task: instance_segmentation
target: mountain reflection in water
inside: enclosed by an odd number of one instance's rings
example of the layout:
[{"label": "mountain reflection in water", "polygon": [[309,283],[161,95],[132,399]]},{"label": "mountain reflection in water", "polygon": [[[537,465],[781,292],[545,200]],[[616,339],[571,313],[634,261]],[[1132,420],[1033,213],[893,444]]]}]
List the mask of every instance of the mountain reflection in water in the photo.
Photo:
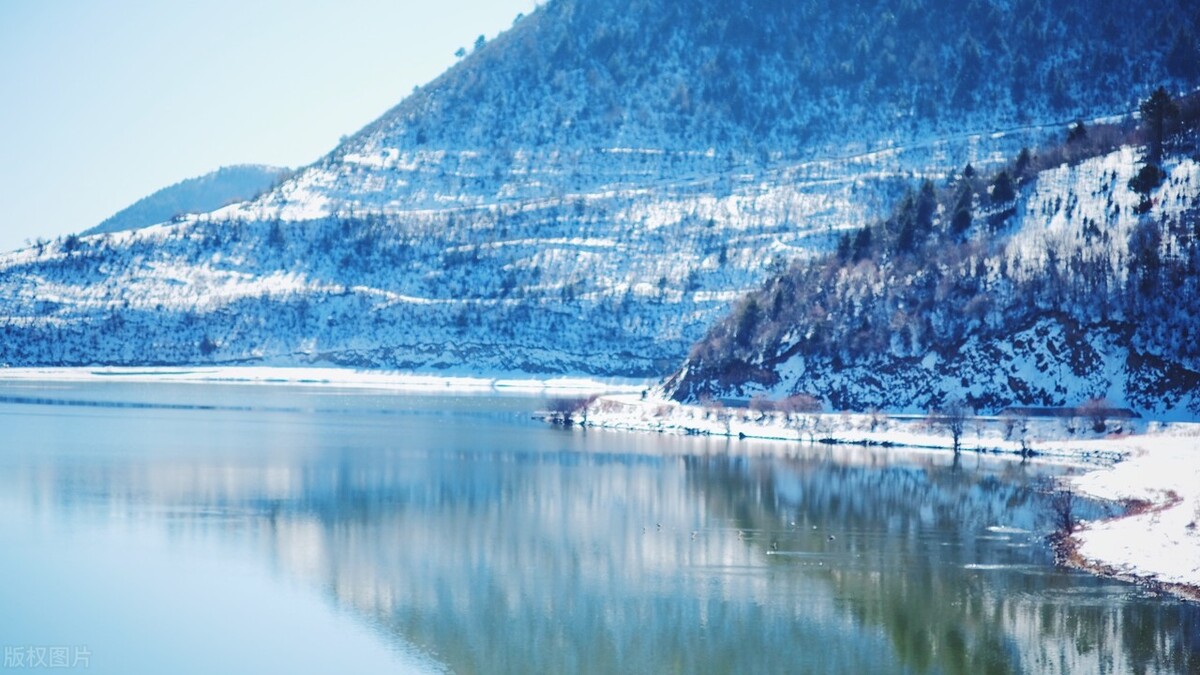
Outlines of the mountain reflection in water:
[{"label": "mountain reflection in water", "polygon": [[[500,397],[438,398],[284,389],[75,385],[0,402],[0,415],[15,441],[0,460],[0,490],[51,518],[139,519],[183,542],[217,542],[247,551],[274,575],[298,584],[373,627],[380,639],[410,643],[453,672],[867,672],[960,673],[1195,672],[1200,669],[1200,610],[1182,602],[1145,596],[1137,588],[1055,568],[1042,539],[1049,528],[1048,499],[1038,488],[1051,470],[967,455],[955,464],[949,455],[550,429],[528,419],[540,401]],[[1080,515],[1090,519],[1108,513],[1102,506],[1080,504]],[[42,399],[90,403],[49,407]]]}]

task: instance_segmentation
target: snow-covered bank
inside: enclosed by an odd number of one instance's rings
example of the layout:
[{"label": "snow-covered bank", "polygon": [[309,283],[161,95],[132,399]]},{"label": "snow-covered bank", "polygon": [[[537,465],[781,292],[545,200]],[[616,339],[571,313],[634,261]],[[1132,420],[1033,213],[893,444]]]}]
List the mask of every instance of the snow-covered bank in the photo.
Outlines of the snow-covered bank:
[{"label": "snow-covered bank", "polygon": [[[948,420],[924,415],[890,415],[882,413],[840,413],[788,412],[717,406],[690,405],[654,396],[643,398],[637,394],[615,394],[599,397],[586,408],[586,415],[576,414],[576,421],[595,427],[685,434],[852,444],[895,446],[952,451],[954,443]],[[1092,441],[1118,434],[1145,432],[1146,424],[1138,420],[1108,420],[1103,435],[1092,431],[1091,421],[1083,418],[1024,418],[1000,417],[972,417],[962,420],[959,440],[962,451],[1021,454],[1024,448],[1033,457],[1052,458],[1061,463],[1111,464],[1125,457],[1126,448]],[[1064,443],[1077,438],[1080,443]]]},{"label": "snow-covered bank", "polygon": [[1097,470],[1071,481],[1076,490],[1089,496],[1136,505],[1126,517],[1088,524],[1074,535],[1076,564],[1103,574],[1154,585],[1200,601],[1200,425],[1174,425],[1157,432],[1120,441],[1130,455],[1128,459],[1110,468]]},{"label": "snow-covered bank", "polygon": [[[1103,432],[1096,431],[1095,420],[1072,418],[1042,418],[981,417],[965,419],[960,436],[961,450],[1021,454],[1023,447],[1039,460],[1088,466],[1090,472],[1070,479],[1068,486],[1082,495],[1131,505],[1130,515],[1104,521],[1081,523],[1070,542],[1071,563],[1090,571],[1153,586],[1195,599],[1200,599],[1200,424],[1147,422],[1140,420],[1105,420]],[[921,416],[892,416],[877,414],[785,412],[687,405],[656,397],[642,398],[636,394],[604,395],[593,402],[576,419],[588,427],[850,444],[890,445],[950,451],[954,444],[947,421]]]},{"label": "snow-covered bank", "polygon": [[564,377],[539,378],[531,375],[464,376],[432,375],[332,368],[254,367],[150,367],[146,368],[86,367],[56,368],[0,368],[0,382],[139,382],[321,386],[438,393],[501,391],[506,392],[541,392],[567,395],[641,391],[647,384],[639,380],[570,378]]}]

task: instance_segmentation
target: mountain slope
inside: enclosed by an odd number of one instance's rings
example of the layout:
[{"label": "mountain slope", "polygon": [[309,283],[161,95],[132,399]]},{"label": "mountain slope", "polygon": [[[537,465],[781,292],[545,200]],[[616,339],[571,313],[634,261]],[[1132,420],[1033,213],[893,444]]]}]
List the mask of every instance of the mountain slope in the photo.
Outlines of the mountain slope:
[{"label": "mountain slope", "polygon": [[650,0],[554,1],[361,132],[344,150],[354,152],[384,140],[389,147],[472,149],[498,142],[527,148],[588,146],[597,137],[620,146],[692,149],[719,146],[773,151],[842,146],[917,135],[990,130],[1073,116],[1080,110],[1122,112],[1143,93],[1139,89],[1166,77],[1192,83],[1200,73],[1200,12],[1190,3],[1156,0],[1134,6],[1114,0],[1090,2],[869,0],[847,3],[828,0],[726,0],[689,4]]},{"label": "mountain slope", "polygon": [[232,203],[253,199],[276,185],[290,173],[290,169],[257,165],[236,165],[222,168],[201,176],[185,180],[152,193],[82,233],[88,235],[107,233],[136,229],[168,221],[184,214],[209,212]]},{"label": "mountain slope", "polygon": [[[673,366],[733,300],[791,259],[831,249],[839,234],[883,213],[915,176],[943,180],[952,167],[992,165],[1048,134],[1058,134],[1082,103],[1104,114],[1119,113],[1165,74],[1188,86],[1198,81],[1190,60],[1173,58],[1176,42],[1185,57],[1195,51],[1196,13],[1187,3],[1159,0],[1131,9],[1117,2],[868,3],[733,1],[682,4],[658,0],[556,0],[540,8],[296,176],[254,201],[134,232],[70,239],[0,257],[0,313],[4,318],[0,361],[14,364],[326,363],[380,368],[656,375]],[[1082,77],[1102,62],[1106,77]]]},{"label": "mountain slope", "polygon": [[[845,238],[835,254],[797,264],[747,297],[696,346],[682,368],[667,380],[667,392],[679,399],[814,394],[836,409],[880,409],[922,412],[958,397],[975,409],[994,412],[1010,405],[1067,406],[1097,398],[1157,415],[1195,417],[1200,411],[1200,248],[1200,160],[1195,156],[1200,102],[1194,98],[1184,106],[1193,126],[1185,133],[1186,151],[1169,154],[1161,165],[1162,185],[1141,185],[1144,149],[1124,145],[1108,151],[1106,143],[1061,165],[1062,147],[1007,171],[1004,179],[961,176],[935,198],[927,192],[904,201],[890,218]],[[1016,191],[999,185],[1016,175],[1024,183]],[[920,214],[924,194],[937,205]],[[1092,129],[1092,136],[1114,135],[1113,129]]]}]

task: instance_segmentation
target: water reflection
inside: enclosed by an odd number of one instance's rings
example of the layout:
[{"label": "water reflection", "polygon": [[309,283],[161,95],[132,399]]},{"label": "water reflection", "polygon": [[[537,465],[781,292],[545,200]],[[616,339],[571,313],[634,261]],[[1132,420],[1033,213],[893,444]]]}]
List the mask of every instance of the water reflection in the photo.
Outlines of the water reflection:
[{"label": "water reflection", "polygon": [[[383,394],[342,396],[294,390],[220,389],[220,405],[205,404],[194,386],[181,393],[154,389],[156,407],[100,406],[55,408],[23,402],[0,405],[0,415],[18,443],[0,458],[0,489],[56,520],[83,515],[148,522],[182,541],[218,541],[244,548],[280,575],[317,591],[386,635],[416,645],[455,672],[998,672],[1194,672],[1200,669],[1200,611],[1175,601],[1145,597],[1133,588],[1053,568],[1041,540],[1047,528],[1045,497],[1035,488],[1042,475],[1028,466],[967,456],[959,466],[940,456],[701,439],[550,430],[528,420],[533,403],[516,399],[420,399]],[[82,388],[43,397],[77,400],[142,400],[143,390]]]}]

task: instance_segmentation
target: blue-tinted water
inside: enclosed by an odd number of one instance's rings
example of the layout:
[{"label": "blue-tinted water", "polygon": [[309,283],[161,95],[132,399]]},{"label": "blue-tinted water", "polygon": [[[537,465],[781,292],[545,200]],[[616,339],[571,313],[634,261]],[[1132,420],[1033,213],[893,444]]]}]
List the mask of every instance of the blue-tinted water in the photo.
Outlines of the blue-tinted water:
[{"label": "blue-tinted water", "polygon": [[105,673],[414,672],[498,673],[633,672],[1053,673],[1196,672],[1200,669],[1200,612],[1197,607],[1054,566],[1043,538],[1050,525],[1043,470],[966,454],[956,466],[948,455],[553,429],[530,419],[542,401],[515,397],[431,397],[295,388],[107,383],[0,387],[0,639],[7,672],[32,671],[30,657],[66,656],[80,670]]}]

